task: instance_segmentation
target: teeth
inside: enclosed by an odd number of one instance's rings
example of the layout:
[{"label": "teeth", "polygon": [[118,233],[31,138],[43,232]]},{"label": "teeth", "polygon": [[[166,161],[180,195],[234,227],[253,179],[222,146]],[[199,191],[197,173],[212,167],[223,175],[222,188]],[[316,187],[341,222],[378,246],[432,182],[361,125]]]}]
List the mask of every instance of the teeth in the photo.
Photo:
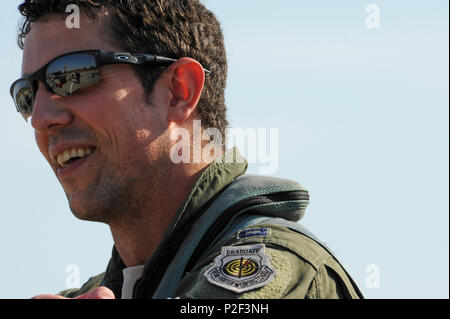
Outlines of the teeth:
[{"label": "teeth", "polygon": [[87,149],[78,149],[72,148],[74,149],[66,150],[57,156],[57,161],[61,167],[63,167],[67,166],[67,161],[68,161],[73,158],[79,157],[83,157],[87,156],[91,154],[93,150],[89,148]]},{"label": "teeth", "polygon": [[63,162],[64,162],[68,161],[71,157],[71,155],[69,151],[65,151],[62,156]]},{"label": "teeth", "polygon": [[85,155],[85,151],[82,149],[78,149],[77,153],[78,157],[84,157]]}]

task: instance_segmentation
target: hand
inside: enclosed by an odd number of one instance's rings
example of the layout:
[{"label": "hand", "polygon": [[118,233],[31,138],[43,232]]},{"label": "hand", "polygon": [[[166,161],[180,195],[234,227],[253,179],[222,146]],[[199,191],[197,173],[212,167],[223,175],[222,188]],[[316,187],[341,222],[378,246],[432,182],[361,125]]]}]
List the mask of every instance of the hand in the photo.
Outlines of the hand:
[{"label": "hand", "polygon": [[105,287],[99,287],[90,291],[85,294],[72,298],[63,297],[58,295],[44,294],[33,297],[32,299],[115,299],[115,295],[114,294],[111,290]]}]

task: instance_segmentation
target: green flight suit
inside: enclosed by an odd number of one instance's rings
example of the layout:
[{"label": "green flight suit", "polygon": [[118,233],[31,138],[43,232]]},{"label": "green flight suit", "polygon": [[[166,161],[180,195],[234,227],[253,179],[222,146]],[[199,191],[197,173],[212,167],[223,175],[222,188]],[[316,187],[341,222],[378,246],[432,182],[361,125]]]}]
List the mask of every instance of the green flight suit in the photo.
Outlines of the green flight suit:
[{"label": "green flight suit", "polygon": [[[266,299],[295,298],[317,299],[322,298],[363,298],[356,286],[336,259],[317,242],[302,234],[281,225],[263,223],[246,227],[224,237],[206,251],[193,265],[181,280],[172,298],[206,299],[217,298],[262,298]],[[225,188],[246,171],[248,163],[239,156],[237,149],[232,149],[225,154],[224,158],[234,157],[233,162],[220,160],[214,162],[206,168],[179,209],[156,251],[145,265],[143,276],[135,285],[133,298],[152,298],[166,270],[195,222]],[[112,256],[105,273],[92,277],[79,289],[72,289],[61,292],[62,296],[75,297],[101,285],[111,289],[116,297],[120,297],[123,279],[122,270],[125,266],[114,246]],[[254,255],[238,254],[244,250]]]}]

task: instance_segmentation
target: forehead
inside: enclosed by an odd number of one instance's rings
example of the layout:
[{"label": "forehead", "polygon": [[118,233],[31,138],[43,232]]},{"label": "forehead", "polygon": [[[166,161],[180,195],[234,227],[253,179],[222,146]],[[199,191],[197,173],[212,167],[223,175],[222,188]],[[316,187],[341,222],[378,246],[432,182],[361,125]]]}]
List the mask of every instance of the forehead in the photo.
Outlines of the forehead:
[{"label": "forehead", "polygon": [[34,72],[52,59],[63,54],[75,51],[93,49],[100,49],[113,51],[119,49],[110,44],[106,35],[108,34],[106,17],[100,17],[96,20],[92,20],[81,13],[80,20],[80,28],[70,28],[66,26],[66,15],[55,14],[33,23],[31,25],[30,31],[25,38],[22,65],[22,74],[26,75]]}]

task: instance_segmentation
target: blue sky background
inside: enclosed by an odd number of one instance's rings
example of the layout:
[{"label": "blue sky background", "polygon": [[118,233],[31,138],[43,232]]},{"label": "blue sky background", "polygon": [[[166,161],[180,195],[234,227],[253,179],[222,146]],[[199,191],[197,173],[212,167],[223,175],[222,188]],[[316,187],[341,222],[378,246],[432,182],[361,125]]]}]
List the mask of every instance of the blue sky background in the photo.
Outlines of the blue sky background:
[{"label": "blue sky background", "polygon": [[[226,98],[231,126],[245,128],[279,128],[279,169],[272,175],[297,180],[310,190],[311,202],[302,223],[331,246],[368,298],[449,298],[448,150],[449,145],[448,0],[418,1],[331,1],[207,0],[206,5],[215,12],[223,25],[229,60],[229,78]],[[16,44],[17,15],[16,8],[21,1],[4,1],[0,15],[0,33],[2,44],[0,51],[0,119],[0,143],[2,150],[0,161],[0,248],[2,259],[0,270],[0,298],[27,298],[40,293],[55,293],[66,288],[67,265],[78,264],[81,282],[105,270],[113,242],[107,225],[79,221],[72,216],[64,193],[56,178],[35,145],[33,131],[16,112],[9,94],[9,84],[20,75],[21,53]],[[366,28],[366,5],[376,3],[380,9],[380,29]],[[368,265],[375,265],[379,272],[379,288],[365,284],[374,274]],[[259,173],[259,167],[254,163],[248,172]]]}]

